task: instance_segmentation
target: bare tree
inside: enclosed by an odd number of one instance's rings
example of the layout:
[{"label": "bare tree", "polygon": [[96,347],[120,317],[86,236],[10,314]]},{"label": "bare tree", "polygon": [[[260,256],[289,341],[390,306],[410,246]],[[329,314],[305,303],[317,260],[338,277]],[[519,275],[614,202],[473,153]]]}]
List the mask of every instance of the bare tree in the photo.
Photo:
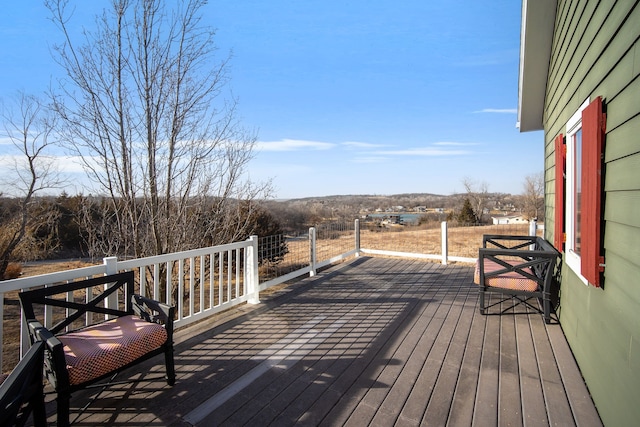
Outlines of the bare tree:
[{"label": "bare tree", "polygon": [[143,256],[172,252],[209,243],[219,243],[245,237],[247,209],[240,209],[240,203],[266,196],[271,188],[269,183],[257,185],[244,180],[245,169],[251,158],[256,135],[242,128],[237,119],[235,99],[226,96],[228,57],[216,60],[214,31],[202,23],[201,12],[207,1],[199,0],[171,3],[176,8],[167,10],[162,0],[113,0],[91,29],[84,29],[81,37],[75,40],[69,24],[73,16],[68,11],[68,0],[47,0],[46,4],[65,41],[56,47],[57,60],[67,74],[53,98],[56,111],[63,120],[62,132],[84,164],[96,191],[106,196],[115,217],[109,219],[111,236],[104,235],[105,229],[95,235],[118,243],[120,254]]},{"label": "bare tree", "polygon": [[544,172],[540,172],[525,176],[524,187],[524,191],[522,196],[523,206],[523,211],[527,219],[531,220],[535,218],[540,220],[544,214]]},{"label": "bare tree", "polygon": [[466,176],[463,180],[463,184],[467,193],[467,196],[470,202],[476,217],[481,221],[483,217],[485,208],[487,207],[488,198],[488,189],[489,187],[486,181],[477,182]]},{"label": "bare tree", "polygon": [[29,242],[28,228],[35,222],[45,222],[45,217],[34,218],[33,211],[34,201],[38,194],[62,186],[62,181],[51,157],[46,156],[56,141],[53,137],[55,124],[47,108],[37,97],[19,92],[12,102],[3,105],[2,112],[3,131],[1,136],[7,139],[13,148],[15,155],[5,157],[8,173],[3,175],[1,184],[7,194],[17,199],[17,208],[6,213],[2,219],[0,235],[0,277],[3,277],[9,264],[21,247],[25,253]]}]

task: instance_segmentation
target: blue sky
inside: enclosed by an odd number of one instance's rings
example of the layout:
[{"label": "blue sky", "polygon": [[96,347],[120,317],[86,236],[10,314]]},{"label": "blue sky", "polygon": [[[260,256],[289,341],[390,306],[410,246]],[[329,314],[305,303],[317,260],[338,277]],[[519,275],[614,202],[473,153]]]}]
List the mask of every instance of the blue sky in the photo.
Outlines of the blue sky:
[{"label": "blue sky", "polygon": [[[217,29],[216,37],[221,55],[233,51],[230,86],[240,103],[239,110],[243,125],[257,131],[259,143],[249,171],[253,180],[273,179],[277,198],[286,198],[346,194],[392,194],[414,192],[445,194],[464,191],[463,178],[487,182],[490,191],[522,193],[524,176],[543,171],[543,133],[520,133],[516,127],[516,117],[521,3],[517,1],[375,0],[308,1],[280,0],[210,0],[205,9],[205,21]],[[50,44],[60,38],[40,1],[12,2],[4,0],[0,47],[0,98],[9,97],[19,90],[35,94],[42,93],[59,70],[50,53]],[[79,18],[90,25],[91,17]],[[7,147],[0,144],[0,156]]]}]

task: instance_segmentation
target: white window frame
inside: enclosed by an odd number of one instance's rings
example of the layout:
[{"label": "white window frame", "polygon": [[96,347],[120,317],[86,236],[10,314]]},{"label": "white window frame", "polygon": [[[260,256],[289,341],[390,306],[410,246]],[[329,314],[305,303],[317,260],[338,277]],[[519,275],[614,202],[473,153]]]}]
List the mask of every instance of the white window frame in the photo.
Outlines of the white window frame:
[{"label": "white window frame", "polygon": [[587,99],[573,115],[566,124],[566,192],[565,211],[566,236],[565,247],[565,261],[569,267],[582,281],[585,285],[589,285],[588,280],[583,277],[581,273],[581,258],[579,254],[575,252],[574,244],[575,216],[576,201],[574,196],[577,184],[576,180],[582,177],[575,177],[576,163],[574,136],[582,129],[582,112],[590,103],[590,99]]}]

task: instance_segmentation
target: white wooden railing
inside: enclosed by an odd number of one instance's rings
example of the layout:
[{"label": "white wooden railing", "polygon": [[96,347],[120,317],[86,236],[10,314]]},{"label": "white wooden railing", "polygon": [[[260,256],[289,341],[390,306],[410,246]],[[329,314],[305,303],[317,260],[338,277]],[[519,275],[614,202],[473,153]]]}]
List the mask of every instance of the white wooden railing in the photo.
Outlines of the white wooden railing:
[{"label": "white wooden railing", "polygon": [[[475,262],[475,258],[450,256],[448,252],[448,230],[446,221],[441,224],[441,237],[442,245],[440,254],[425,254],[383,250],[372,248],[362,248],[360,242],[360,221],[355,219],[353,231],[353,248],[345,252],[322,260],[317,259],[317,237],[315,228],[309,229],[309,246],[308,265],[264,282],[260,283],[258,260],[258,236],[253,236],[245,241],[175,253],[122,261],[115,257],[108,257],[99,265],[36,276],[21,278],[0,282],[0,302],[7,293],[125,271],[136,271],[136,292],[177,307],[177,316],[174,325],[176,329],[201,320],[242,303],[259,304],[261,292],[270,287],[305,275],[314,276],[319,269],[347,258],[364,254],[440,260],[444,265],[451,261],[462,262]],[[25,352],[29,344],[23,321],[21,321],[21,353]],[[0,320],[4,320],[4,304],[0,304]],[[0,343],[3,342],[3,322],[0,322]],[[530,228],[530,234],[537,232],[534,222]],[[2,365],[2,351],[0,351],[0,368]],[[17,322],[21,319],[11,319]]]}]

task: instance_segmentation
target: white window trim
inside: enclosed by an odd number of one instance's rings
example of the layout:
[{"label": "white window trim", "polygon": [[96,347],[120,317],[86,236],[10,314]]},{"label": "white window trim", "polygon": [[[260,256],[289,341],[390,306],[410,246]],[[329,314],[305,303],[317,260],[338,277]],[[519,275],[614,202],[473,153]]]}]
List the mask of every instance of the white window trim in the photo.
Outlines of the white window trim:
[{"label": "white window trim", "polygon": [[589,97],[579,108],[568,121],[566,127],[566,150],[567,154],[566,169],[566,200],[565,217],[566,231],[565,254],[566,262],[569,267],[582,281],[587,286],[589,285],[588,280],[581,275],[581,258],[574,250],[573,246],[574,238],[574,212],[575,208],[574,191],[576,184],[573,179],[575,175],[575,165],[573,137],[578,131],[582,129],[582,112],[590,103]]}]

